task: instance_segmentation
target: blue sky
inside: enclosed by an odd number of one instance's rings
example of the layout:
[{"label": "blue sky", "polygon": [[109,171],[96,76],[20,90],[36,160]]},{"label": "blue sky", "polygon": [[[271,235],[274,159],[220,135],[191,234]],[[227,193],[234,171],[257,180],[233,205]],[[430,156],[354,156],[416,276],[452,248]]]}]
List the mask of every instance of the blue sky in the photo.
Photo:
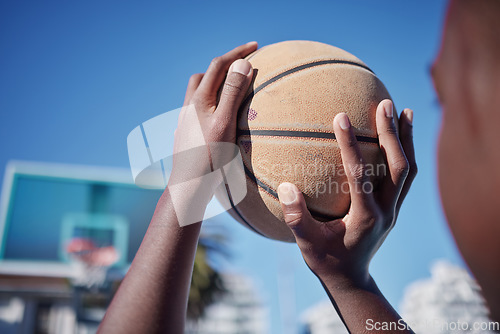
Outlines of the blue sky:
[{"label": "blue sky", "polygon": [[[177,2],[87,1],[83,2],[51,1],[1,1],[0,6],[0,174],[4,172],[6,161],[13,159],[105,166],[128,167],[126,137],[131,130],[144,121],[181,105],[189,76],[194,73],[204,72],[211,59],[245,42],[256,40],[261,45],[292,39],[310,39],[338,46],[354,54],[370,66],[385,84],[399,109],[409,107],[415,110],[414,132],[419,174],[401,211],[397,225],[372,262],[371,271],[379,286],[396,308],[406,285],[412,281],[429,275],[428,268],[435,259],[445,258],[454,263],[461,263],[442,214],[437,190],[435,149],[440,117],[440,113],[429,74],[429,68],[438,48],[446,4],[444,0],[411,2],[401,1],[314,1],[245,2],[225,1],[203,2],[182,1]],[[225,215],[218,219],[229,228],[232,240],[230,247],[234,255],[228,268],[251,275],[270,304],[273,333],[283,330],[279,302],[289,305],[287,315],[299,315],[303,310],[326,297],[315,277],[306,268],[296,247],[264,239],[248,231]]]}]

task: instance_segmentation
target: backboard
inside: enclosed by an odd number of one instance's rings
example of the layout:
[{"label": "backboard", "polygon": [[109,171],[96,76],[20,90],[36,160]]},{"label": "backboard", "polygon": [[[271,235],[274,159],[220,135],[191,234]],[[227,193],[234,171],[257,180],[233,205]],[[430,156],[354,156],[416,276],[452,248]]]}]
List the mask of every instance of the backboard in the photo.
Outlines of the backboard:
[{"label": "backboard", "polygon": [[119,254],[119,258],[113,265],[114,269],[126,270],[137,252],[162,191],[138,188],[133,182],[129,169],[121,169],[20,162],[11,162],[7,167],[4,179],[0,204],[0,273],[25,275],[67,277],[71,276],[70,258],[65,248],[72,238],[89,238],[100,247],[112,246]]}]

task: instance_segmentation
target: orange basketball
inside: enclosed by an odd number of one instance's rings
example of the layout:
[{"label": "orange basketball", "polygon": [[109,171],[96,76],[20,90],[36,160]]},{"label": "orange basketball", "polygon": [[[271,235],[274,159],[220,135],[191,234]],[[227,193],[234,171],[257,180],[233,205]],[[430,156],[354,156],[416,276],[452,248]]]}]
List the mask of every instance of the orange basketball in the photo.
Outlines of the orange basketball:
[{"label": "orange basketball", "polygon": [[343,111],[348,114],[367,166],[380,169],[367,172],[374,188],[387,169],[379,147],[375,122],[375,114],[378,103],[390,96],[383,84],[363,62],[348,52],[333,46],[317,42],[305,41],[287,41],[263,47],[247,57],[254,69],[254,80],[239,111],[237,141],[243,160],[246,176],[247,194],[243,201],[231,207],[230,213],[235,219],[256,232],[272,239],[293,242],[294,236],[284,222],[283,216],[276,189],[283,182],[292,182],[303,192],[308,208],[316,219],[325,221],[344,216],[350,207],[349,189],[332,125],[335,115]]}]

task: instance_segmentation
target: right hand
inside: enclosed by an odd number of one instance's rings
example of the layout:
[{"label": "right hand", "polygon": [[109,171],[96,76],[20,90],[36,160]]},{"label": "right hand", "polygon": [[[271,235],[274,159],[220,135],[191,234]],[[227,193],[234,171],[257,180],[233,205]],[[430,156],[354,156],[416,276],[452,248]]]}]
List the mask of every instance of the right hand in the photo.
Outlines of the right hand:
[{"label": "right hand", "polygon": [[366,168],[358,144],[347,115],[343,113],[336,116],[333,122],[333,127],[341,152],[342,160],[349,184],[351,199],[350,209],[346,217],[328,222],[320,222],[314,219],[307,208],[303,195],[296,186],[290,183],[284,183],[279,186],[278,191],[286,223],[294,234],[298,245],[308,266],[320,279],[349,284],[367,284],[370,278],[368,269],[370,261],[394,225],[401,205],[417,172],[412,137],[412,123],[413,113],[409,108],[403,111],[399,120],[399,137],[392,117],[393,105],[390,100],[383,100],[378,106],[376,114],[376,123],[380,146],[388,166],[389,172],[384,178],[378,191],[368,193],[362,190],[364,182],[369,182],[365,172]]}]

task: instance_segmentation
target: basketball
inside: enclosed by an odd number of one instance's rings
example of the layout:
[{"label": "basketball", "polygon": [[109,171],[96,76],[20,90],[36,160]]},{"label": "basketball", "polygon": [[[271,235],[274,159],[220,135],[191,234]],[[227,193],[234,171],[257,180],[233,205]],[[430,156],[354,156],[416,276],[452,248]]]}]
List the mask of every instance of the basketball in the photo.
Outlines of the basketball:
[{"label": "basketball", "polygon": [[387,171],[378,142],[375,120],[376,108],[380,101],[390,97],[384,85],[363,62],[351,54],[334,46],[312,41],[287,41],[263,47],[245,58],[252,64],[254,71],[253,81],[238,113],[237,141],[242,157],[246,178],[247,196],[228,211],[236,220],[263,236],[281,241],[294,242],[294,236],[284,222],[282,211],[277,193],[278,186],[284,182],[291,182],[301,190],[312,215],[316,220],[327,221],[342,217],[347,213],[350,205],[349,187],[333,129],[333,119],[338,113],[345,112],[349,117],[367,167],[366,172],[370,180],[365,191],[373,191]]}]

